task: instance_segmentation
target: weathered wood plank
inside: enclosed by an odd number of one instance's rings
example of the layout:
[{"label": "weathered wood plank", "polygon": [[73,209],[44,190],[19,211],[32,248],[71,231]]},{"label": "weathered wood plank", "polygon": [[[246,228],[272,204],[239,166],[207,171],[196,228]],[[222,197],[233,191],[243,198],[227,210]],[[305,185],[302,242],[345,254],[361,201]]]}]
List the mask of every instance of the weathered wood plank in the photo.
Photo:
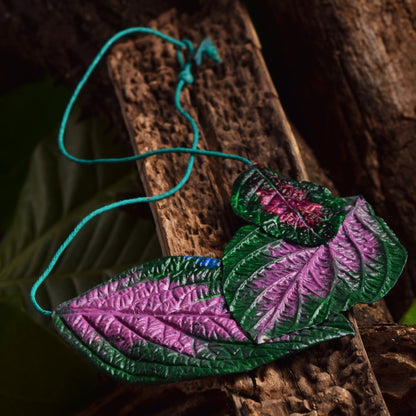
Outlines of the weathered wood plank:
[{"label": "weathered wood plank", "polygon": [[[219,36],[213,36],[225,63],[217,68],[215,63],[208,63],[199,71],[192,89],[192,101],[198,112],[188,106],[192,115],[199,120],[201,133],[200,147],[243,155],[259,163],[268,164],[290,177],[307,177],[304,167],[300,160],[300,153],[263,61],[260,57],[258,42],[251,27],[240,26],[234,28],[239,31],[224,39]],[[141,152],[167,146],[190,146],[190,132],[172,105],[173,84],[176,80],[177,66],[174,47],[151,39],[133,41],[114,47],[114,53],[109,57],[116,84],[121,85],[117,94],[122,101],[133,101],[131,105],[123,106],[126,121],[136,146]],[[193,176],[185,189],[180,192],[181,197],[153,204],[162,244],[165,254],[184,254],[213,255],[220,256],[225,244],[232,236],[236,228],[236,222],[229,206],[229,197],[232,183],[243,167],[233,162],[212,160],[201,158],[196,164]],[[144,169],[139,170],[149,194],[158,194],[173,186],[180,178],[186,163],[186,156],[169,157],[145,161]],[[158,21],[158,29],[167,32],[176,37],[188,37],[200,41],[204,36],[193,28],[192,23],[180,24],[187,30],[179,34],[177,28],[178,22],[174,14],[168,13]],[[208,25],[201,22],[197,25],[224,32],[224,27],[207,20]],[[196,202],[199,192],[207,196],[203,208]],[[231,37],[245,41],[230,46],[228,42]],[[186,90],[183,95],[183,104],[189,104],[190,98]],[[230,226],[222,218],[225,212],[233,222]],[[261,62],[262,66],[253,66],[252,60]],[[192,229],[183,229],[182,224],[187,224]],[[114,65],[123,65],[115,71]],[[176,216],[176,212],[181,212],[181,217]]]},{"label": "weathered wood plank", "polygon": [[362,336],[375,373],[386,401],[392,414],[402,415],[407,414],[411,415],[416,414],[416,326],[396,325],[376,325],[361,328]]},{"label": "weathered wood plank", "polygon": [[[237,1],[222,1],[190,15],[177,16],[175,12],[166,13],[153,23],[154,27],[177,37],[193,39],[196,43],[209,34],[218,48],[224,64],[219,66],[208,62],[195,73],[195,84],[183,96],[183,105],[198,121],[202,134],[200,147],[239,154],[269,166],[291,177],[306,178],[305,168],[292,132],[262,58],[258,41],[244,8]],[[305,352],[260,368],[252,373],[183,383],[155,388],[139,388],[143,401],[151,397],[160,405],[152,414],[188,414],[184,403],[197,393],[205,397],[210,390],[225,406],[224,414],[268,414],[272,415],[307,414],[313,415],[344,414],[388,414],[359,335],[352,339],[346,338],[321,345]],[[173,47],[148,38],[139,38],[116,46],[109,59],[109,68],[132,140],[138,152],[166,146],[190,146],[189,130],[175,113],[172,96],[178,70]],[[230,187],[241,168],[236,162],[200,158],[196,163],[194,174],[185,188],[169,199],[152,205],[165,254],[178,254],[219,256],[238,224],[229,206]],[[184,171],[186,157],[170,156],[162,159],[145,161],[140,167],[141,177],[149,194],[157,194],[166,190],[179,180]],[[173,391],[180,392],[183,402],[179,410],[176,400],[173,409],[163,397]]]}]

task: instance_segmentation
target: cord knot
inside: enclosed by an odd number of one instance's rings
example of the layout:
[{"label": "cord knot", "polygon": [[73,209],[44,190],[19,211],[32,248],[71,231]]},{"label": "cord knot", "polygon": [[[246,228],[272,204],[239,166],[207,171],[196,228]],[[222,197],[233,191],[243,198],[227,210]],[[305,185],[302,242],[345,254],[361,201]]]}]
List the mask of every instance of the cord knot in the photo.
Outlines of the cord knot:
[{"label": "cord knot", "polygon": [[184,82],[188,84],[192,84],[194,82],[194,78],[190,70],[190,65],[186,65],[184,69],[179,73],[178,78],[179,80]]},{"label": "cord knot", "polygon": [[221,63],[221,59],[219,57],[218,52],[211,39],[209,38],[205,38],[201,43],[198,48],[194,56],[194,59],[197,65],[200,66],[204,57],[207,57],[213,60],[218,63]]},{"label": "cord knot", "polygon": [[[177,51],[177,57],[179,64],[181,68],[181,71],[178,75],[178,79],[183,82],[187,84],[191,84],[194,82],[194,78],[191,72],[192,61],[194,60],[198,66],[201,64],[204,57],[208,57],[218,63],[222,60],[219,58],[217,50],[213,44],[212,40],[209,38],[205,38],[201,43],[194,54],[194,47],[191,41],[187,39],[182,40],[182,46]],[[183,51],[187,49],[188,50],[188,54],[186,62],[183,55]]]}]

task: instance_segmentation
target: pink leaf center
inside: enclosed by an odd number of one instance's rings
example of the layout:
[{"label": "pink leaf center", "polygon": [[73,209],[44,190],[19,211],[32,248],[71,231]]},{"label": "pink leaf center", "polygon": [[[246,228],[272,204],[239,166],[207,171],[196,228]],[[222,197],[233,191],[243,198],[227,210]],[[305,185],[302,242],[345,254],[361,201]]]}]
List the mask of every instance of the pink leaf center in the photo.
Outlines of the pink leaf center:
[{"label": "pink leaf center", "polygon": [[257,193],[260,199],[260,202],[266,212],[273,215],[278,215],[281,223],[285,224],[289,224],[296,228],[301,228],[305,229],[312,228],[319,223],[324,214],[322,205],[309,201],[305,191],[301,189],[297,189],[293,186],[287,183],[287,181],[281,179],[275,182],[276,189],[269,189],[261,188]]}]

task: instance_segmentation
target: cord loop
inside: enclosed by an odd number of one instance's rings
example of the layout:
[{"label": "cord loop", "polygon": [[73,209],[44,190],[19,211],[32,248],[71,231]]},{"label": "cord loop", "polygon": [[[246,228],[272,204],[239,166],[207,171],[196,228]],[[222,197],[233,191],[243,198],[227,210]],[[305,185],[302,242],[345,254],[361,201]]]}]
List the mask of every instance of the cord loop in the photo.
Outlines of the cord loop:
[{"label": "cord loop", "polygon": [[[86,223],[98,215],[118,207],[139,203],[157,201],[164,199],[174,194],[184,186],[188,180],[192,171],[195,155],[213,156],[237,160],[248,165],[253,163],[241,156],[213,151],[198,149],[199,132],[196,121],[182,107],[180,101],[180,95],[184,85],[193,83],[193,77],[191,72],[192,60],[199,66],[203,57],[209,57],[215,61],[220,62],[217,52],[211,40],[207,38],[202,42],[195,54],[192,42],[186,39],[179,41],[160,32],[149,28],[139,27],[133,27],[117,33],[106,42],[88,68],[75,89],[65,109],[58,135],[58,145],[63,155],[72,161],[88,165],[100,163],[116,163],[133,161],[164,153],[185,153],[190,155],[188,161],[185,174],[177,184],[166,192],[148,197],[138,197],[114,202],[94,210],[82,219],[58,249],[46,269],[33,285],[30,294],[31,301],[36,309],[44,315],[51,315],[52,312],[44,309],[39,305],[36,299],[37,290],[49,275],[62,254]],[[120,38],[135,33],[152,34],[176,46],[177,50],[177,57],[181,70],[178,76],[179,81],[176,87],[174,100],[177,111],[190,125],[193,135],[193,141],[191,148],[163,148],[132,156],[120,158],[92,159],[83,159],[73,156],[67,152],[64,143],[64,135],[69,115],[78,96],[93,71],[108,49]],[[188,50],[187,59],[184,61],[183,50]]]},{"label": "cord loop", "polygon": [[[187,64],[191,64],[193,57],[195,48],[194,47],[192,43],[189,39],[183,39],[181,42],[183,46],[183,47],[177,49],[177,59],[179,63],[181,69],[184,70]],[[183,52],[186,48],[188,51],[188,55],[186,61],[185,61],[183,56]]]}]

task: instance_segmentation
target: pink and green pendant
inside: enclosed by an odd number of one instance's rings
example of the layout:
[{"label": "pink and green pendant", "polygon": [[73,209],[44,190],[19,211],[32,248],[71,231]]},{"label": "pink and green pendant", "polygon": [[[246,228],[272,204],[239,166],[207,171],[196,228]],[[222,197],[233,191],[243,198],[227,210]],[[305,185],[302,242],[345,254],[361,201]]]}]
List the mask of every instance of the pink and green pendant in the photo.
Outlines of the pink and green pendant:
[{"label": "pink and green pendant", "polygon": [[328,189],[309,182],[297,182],[263,167],[251,165],[235,180],[231,201],[235,213],[252,224],[239,229],[225,249],[222,259],[180,256],[165,257],[133,268],[75,298],[60,305],[53,311],[52,317],[58,333],[108,373],[129,382],[164,383],[200,377],[242,372],[319,343],[354,333],[352,326],[342,313],[358,303],[369,303],[380,299],[392,288],[401,273],[407,258],[406,250],[383,220],[375,215],[370,205],[361,197],[335,198]]}]

